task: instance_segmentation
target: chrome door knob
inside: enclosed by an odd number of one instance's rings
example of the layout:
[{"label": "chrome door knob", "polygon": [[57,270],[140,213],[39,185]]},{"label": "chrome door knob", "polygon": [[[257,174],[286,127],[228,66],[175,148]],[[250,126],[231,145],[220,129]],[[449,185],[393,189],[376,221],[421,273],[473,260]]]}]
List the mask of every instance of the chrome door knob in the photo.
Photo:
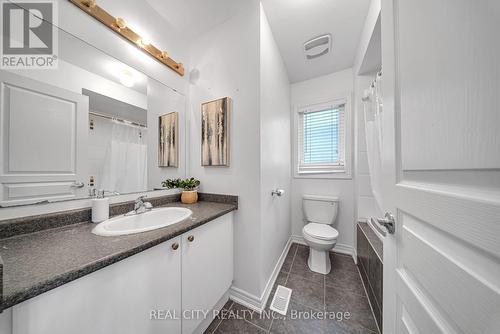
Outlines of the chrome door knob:
[{"label": "chrome door knob", "polygon": [[380,218],[376,220],[378,223],[386,228],[389,234],[394,234],[395,232],[395,219],[393,215],[390,212],[386,212],[384,218]]},{"label": "chrome door knob", "polygon": [[271,195],[272,193],[272,196],[276,195],[280,197],[280,196],[284,195],[285,191],[282,189],[274,189],[276,190],[272,190]]}]

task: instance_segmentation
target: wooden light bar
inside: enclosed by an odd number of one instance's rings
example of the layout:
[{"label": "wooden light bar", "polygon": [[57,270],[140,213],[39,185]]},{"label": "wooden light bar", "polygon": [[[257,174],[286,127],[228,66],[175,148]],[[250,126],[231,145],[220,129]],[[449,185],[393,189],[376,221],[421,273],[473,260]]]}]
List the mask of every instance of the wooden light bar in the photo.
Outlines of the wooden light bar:
[{"label": "wooden light bar", "polygon": [[97,5],[95,0],[68,0],[87,13],[132,43],[138,48],[150,55],[158,61],[169,67],[183,77],[185,71],[182,63],[179,63],[170,58],[167,52],[160,50],[151,44],[144,44],[141,36],[128,27],[125,21],[121,18],[116,18]]}]

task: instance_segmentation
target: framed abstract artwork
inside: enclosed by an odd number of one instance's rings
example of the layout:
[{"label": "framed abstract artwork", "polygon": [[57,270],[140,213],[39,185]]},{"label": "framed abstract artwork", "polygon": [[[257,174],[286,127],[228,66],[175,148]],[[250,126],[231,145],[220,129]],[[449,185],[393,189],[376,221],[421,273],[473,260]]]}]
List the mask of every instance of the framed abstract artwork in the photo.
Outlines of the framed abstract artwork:
[{"label": "framed abstract artwork", "polygon": [[178,167],[179,156],[178,147],[178,137],[179,129],[178,125],[179,121],[178,112],[173,112],[160,116],[159,117],[159,132],[158,155],[158,167]]},{"label": "framed abstract artwork", "polygon": [[202,104],[201,109],[201,166],[229,166],[229,119],[231,111],[232,101],[229,97],[223,98]]}]

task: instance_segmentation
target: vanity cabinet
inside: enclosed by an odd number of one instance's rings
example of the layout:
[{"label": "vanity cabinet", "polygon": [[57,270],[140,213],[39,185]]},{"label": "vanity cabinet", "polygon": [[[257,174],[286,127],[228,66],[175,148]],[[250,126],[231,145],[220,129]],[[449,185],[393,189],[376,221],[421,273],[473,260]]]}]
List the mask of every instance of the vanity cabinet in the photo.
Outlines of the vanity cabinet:
[{"label": "vanity cabinet", "polygon": [[150,314],[156,310],[167,310],[180,314],[181,306],[181,255],[180,246],[176,251],[171,246],[179,245],[181,237],[177,237],[109,266],[14,306],[12,312],[13,334],[77,334],[91,333],[98,334],[121,333],[181,333],[181,322],[175,319],[165,320],[150,320]]},{"label": "vanity cabinet", "polygon": [[225,294],[231,285],[233,277],[233,239],[232,212],[186,233],[90,274],[14,306],[4,312],[0,318],[0,328],[12,328],[8,332],[15,334],[107,334],[111,333],[132,334],[180,333],[185,334],[203,331],[201,311],[211,311]]},{"label": "vanity cabinet", "polygon": [[203,321],[202,313],[196,311],[210,311],[224,294],[231,287],[233,276],[233,238],[232,213],[218,218],[219,221],[213,224],[209,223],[182,235],[182,305],[184,318],[182,328],[182,334],[192,334]]}]

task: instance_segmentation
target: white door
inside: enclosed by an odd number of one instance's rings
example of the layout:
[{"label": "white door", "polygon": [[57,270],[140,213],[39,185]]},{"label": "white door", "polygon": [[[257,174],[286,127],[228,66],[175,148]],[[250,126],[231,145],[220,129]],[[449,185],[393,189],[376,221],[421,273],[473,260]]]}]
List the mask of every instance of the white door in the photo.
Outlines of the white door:
[{"label": "white door", "polygon": [[[232,212],[211,222],[186,233],[181,236],[182,250],[182,305],[183,313],[182,334],[190,334],[194,332],[204,319],[201,311],[210,312],[229,289],[233,279],[233,237]],[[209,312],[207,316],[213,315]]]},{"label": "white door", "polygon": [[444,333],[487,334],[500,332],[500,61],[500,3],[496,0],[422,0],[416,1],[382,0],[382,35],[384,147],[383,160],[385,175],[384,208],[396,216],[396,234],[386,236],[384,247],[384,333]]},{"label": "white door", "polygon": [[19,75],[0,70],[0,189],[0,206],[32,203],[47,200],[76,198],[86,194],[87,163],[88,111],[88,97]]}]

